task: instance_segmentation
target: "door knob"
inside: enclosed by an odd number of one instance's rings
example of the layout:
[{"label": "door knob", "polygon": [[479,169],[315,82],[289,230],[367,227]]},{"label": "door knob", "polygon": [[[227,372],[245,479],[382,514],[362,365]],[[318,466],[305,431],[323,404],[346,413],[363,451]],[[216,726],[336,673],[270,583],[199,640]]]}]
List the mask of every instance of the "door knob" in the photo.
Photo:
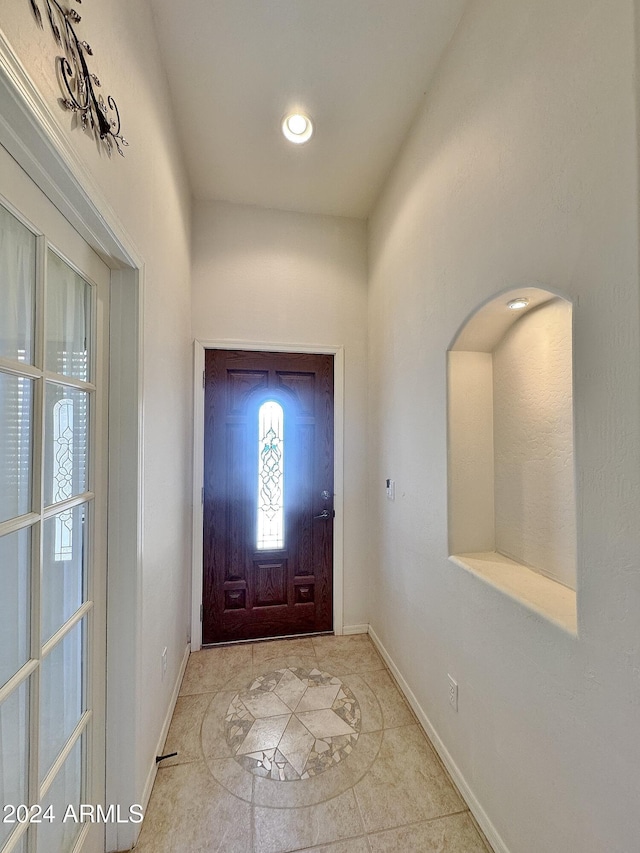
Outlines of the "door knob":
[{"label": "door knob", "polygon": [[327,519],[332,518],[335,516],[335,512],[327,509],[325,509],[319,514],[314,516],[314,519]]}]

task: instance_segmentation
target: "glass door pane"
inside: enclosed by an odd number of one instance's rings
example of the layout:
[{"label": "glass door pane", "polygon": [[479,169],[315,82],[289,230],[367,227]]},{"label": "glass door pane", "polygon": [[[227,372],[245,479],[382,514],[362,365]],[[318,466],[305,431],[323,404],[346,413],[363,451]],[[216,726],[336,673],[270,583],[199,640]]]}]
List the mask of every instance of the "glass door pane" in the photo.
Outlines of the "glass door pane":
[{"label": "glass door pane", "polygon": [[84,710],[83,689],[85,658],[83,636],[83,622],[74,626],[44,659],[41,666],[40,699],[40,781],[43,781],[50,768],[78,724]]},{"label": "glass door pane", "polygon": [[82,824],[74,820],[72,814],[66,822],[62,820],[68,807],[72,807],[77,816],[79,812],[79,806],[82,801],[83,776],[82,772],[84,747],[84,738],[81,738],[74,746],[43,800],[42,805],[45,810],[50,805],[54,815],[59,816],[55,822],[44,822],[38,826],[38,851],[45,853],[70,853],[82,828]]},{"label": "glass door pane", "polygon": [[33,359],[35,280],[36,274],[36,236],[4,207],[0,205],[0,287],[2,294],[2,309],[0,313],[0,357],[28,363],[32,363]]},{"label": "glass door pane", "polygon": [[75,388],[48,382],[46,390],[45,405],[45,435],[44,502],[48,506],[80,495],[87,491],[88,446],[89,430],[89,392]]},{"label": "glass door pane", "polygon": [[4,685],[30,658],[30,582],[31,560],[31,527],[0,537],[0,582],[2,591],[0,597],[0,688]]},{"label": "glass door pane", "polygon": [[43,547],[43,566],[41,589],[42,641],[45,644],[74,614],[85,600],[85,556],[87,544],[85,538],[88,508],[85,503],[62,511],[47,519],[44,524]]},{"label": "glass door pane", "polygon": [[[28,701],[29,697],[28,682],[24,681],[0,706],[0,805],[16,805],[28,803],[28,770],[27,765],[28,755],[27,751],[28,729]],[[16,825],[0,822],[0,850]]]},{"label": "glass door pane", "polygon": [[27,378],[0,372],[0,481],[3,485],[0,489],[0,522],[28,513],[31,509],[32,457],[33,386],[34,382]]},{"label": "glass door pane", "polygon": [[88,382],[90,374],[89,355],[90,350],[91,310],[91,286],[50,248],[47,255],[47,322],[46,367],[49,371]]}]

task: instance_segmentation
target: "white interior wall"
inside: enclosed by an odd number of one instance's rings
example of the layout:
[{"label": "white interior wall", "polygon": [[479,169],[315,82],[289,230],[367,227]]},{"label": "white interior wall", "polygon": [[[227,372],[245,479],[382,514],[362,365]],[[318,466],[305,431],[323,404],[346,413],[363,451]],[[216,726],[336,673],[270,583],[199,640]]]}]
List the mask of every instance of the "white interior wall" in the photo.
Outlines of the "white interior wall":
[{"label": "white interior wall", "polygon": [[344,346],[345,382],[344,447],[344,625],[348,627],[368,623],[367,580],[368,519],[366,513],[366,358],[366,226],[363,221],[263,209],[235,204],[197,202],[194,211],[192,323],[194,338],[206,342],[229,340],[268,344]]},{"label": "white interior wall", "polygon": [[496,348],[493,355],[496,549],[515,560],[532,567],[574,589],[576,577],[576,537],[574,483],[572,362],[572,335],[571,304],[557,298],[529,312],[518,320]]},{"label": "white interior wall", "polygon": [[448,494],[449,512],[448,534],[450,555],[470,552],[488,552],[495,551],[493,377],[493,358],[491,353],[477,352],[453,351],[448,354],[448,436],[449,476]]},{"label": "white interior wall", "polygon": [[[472,0],[372,217],[369,246],[369,338],[372,553],[372,626],[407,682],[498,838],[511,853],[569,850],[585,853],[628,853],[639,845],[640,818],[634,804],[640,780],[638,620],[640,616],[639,530],[640,444],[637,168],[634,33],[634,4],[629,0],[541,0],[513,3],[508,0]],[[573,636],[447,559],[446,349],[468,313],[496,292],[534,282],[567,294],[575,303],[575,414],[578,522],[578,636]],[[453,712],[447,702],[447,672],[459,683],[459,712]],[[396,479],[396,503],[384,498],[384,477]]]},{"label": "white interior wall", "polygon": [[[89,66],[101,79],[104,93],[114,96],[121,111],[123,132],[130,144],[124,157],[107,158],[90,137],[74,127],[74,117],[60,107],[55,61],[59,51],[51,35],[42,3],[45,30],[38,29],[28,3],[3,4],[0,26],[6,38],[68,136],[68,144],[87,170],[91,183],[87,189],[110,214],[110,221],[118,223],[144,261],[143,336],[144,481],[140,624],[132,627],[128,619],[121,629],[131,631],[131,643],[139,642],[141,676],[132,705],[138,710],[135,738],[135,777],[133,788],[140,803],[187,642],[190,568],[191,392],[190,295],[190,205],[188,188],[173,128],[164,72],[161,68],[148,4],[113,0],[105,4],[91,4],[80,9],[83,19],[78,29],[94,50]],[[161,652],[168,647],[168,671],[162,679]]]}]

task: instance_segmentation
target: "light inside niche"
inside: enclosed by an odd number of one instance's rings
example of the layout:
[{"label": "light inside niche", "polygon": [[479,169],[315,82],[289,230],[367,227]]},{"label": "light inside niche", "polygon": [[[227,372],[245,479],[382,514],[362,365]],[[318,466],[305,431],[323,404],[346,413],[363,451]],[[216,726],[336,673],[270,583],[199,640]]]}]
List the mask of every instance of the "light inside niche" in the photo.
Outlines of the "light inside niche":
[{"label": "light inside niche", "polygon": [[529,304],[529,300],[523,297],[518,297],[506,303],[510,309],[515,311],[525,309]]}]

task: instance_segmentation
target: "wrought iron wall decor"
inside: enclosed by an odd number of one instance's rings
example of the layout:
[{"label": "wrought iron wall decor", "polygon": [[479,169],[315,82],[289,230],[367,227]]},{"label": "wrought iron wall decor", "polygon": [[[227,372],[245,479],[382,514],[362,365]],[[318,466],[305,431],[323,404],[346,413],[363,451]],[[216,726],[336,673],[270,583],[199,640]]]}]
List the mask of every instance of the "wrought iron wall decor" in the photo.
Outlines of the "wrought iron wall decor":
[{"label": "wrought iron wall decor", "polygon": [[[101,86],[99,78],[88,70],[86,57],[94,54],[88,43],[77,36],[74,27],[82,18],[73,8],[65,7],[56,0],[44,0],[50,26],[55,40],[59,47],[64,50],[64,55],[57,58],[57,68],[63,96],[61,100],[64,107],[80,116],[81,125],[84,130],[90,130],[101,140],[110,154],[114,146],[120,155],[125,156],[122,147],[129,145],[121,133],[120,115],[115,100],[109,95],[106,100],[101,94],[96,95],[95,89]],[[39,26],[44,29],[43,19],[39,6],[39,0],[29,0],[34,15]],[[83,0],[74,0],[79,4]]]}]

